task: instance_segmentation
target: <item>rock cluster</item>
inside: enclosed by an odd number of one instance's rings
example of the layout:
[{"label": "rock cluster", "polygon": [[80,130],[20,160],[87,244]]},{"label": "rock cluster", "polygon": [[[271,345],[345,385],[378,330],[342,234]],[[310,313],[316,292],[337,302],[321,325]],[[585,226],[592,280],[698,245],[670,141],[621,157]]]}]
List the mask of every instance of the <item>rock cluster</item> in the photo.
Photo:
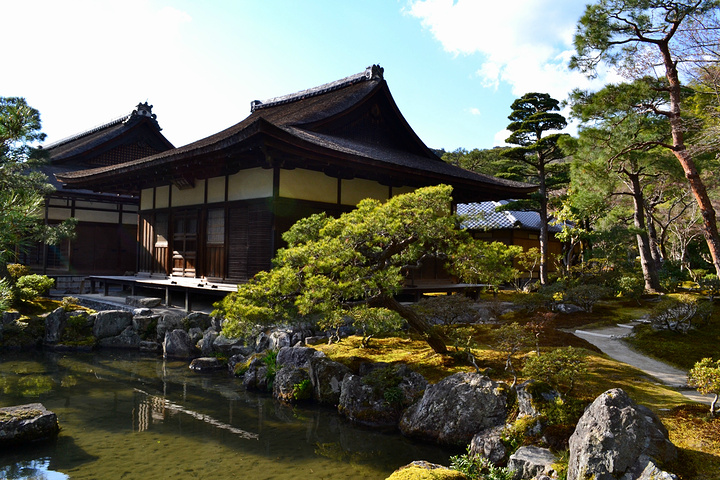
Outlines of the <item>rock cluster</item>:
[{"label": "rock cluster", "polygon": [[2,408],[0,408],[0,446],[10,445],[47,440],[55,437],[59,431],[59,426],[56,414],[47,410],[41,403],[33,403],[24,405]]}]

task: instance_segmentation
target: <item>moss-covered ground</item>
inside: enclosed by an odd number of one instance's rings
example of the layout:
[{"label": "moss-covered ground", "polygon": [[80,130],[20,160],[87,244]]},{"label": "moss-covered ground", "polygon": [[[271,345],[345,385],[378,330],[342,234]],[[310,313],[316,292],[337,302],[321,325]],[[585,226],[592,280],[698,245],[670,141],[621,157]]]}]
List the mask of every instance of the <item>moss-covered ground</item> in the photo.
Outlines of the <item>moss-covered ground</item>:
[{"label": "moss-covered ground", "polygon": [[[583,349],[587,355],[588,370],[579,380],[571,396],[574,401],[588,404],[601,393],[611,388],[623,388],[638,403],[648,406],[658,414],[669,431],[671,440],[681,449],[679,459],[670,469],[684,480],[707,480],[720,478],[720,419],[710,417],[708,406],[691,403],[677,391],[658,383],[655,379],[628,365],[611,359],[583,340],[569,333],[572,329],[628,322],[645,316],[654,304],[653,298],[646,298],[639,304],[634,301],[612,300],[596,305],[592,313],[559,314],[552,316],[548,326],[540,337],[540,349],[545,350],[568,345]],[[332,358],[356,370],[362,362],[404,363],[421,373],[433,384],[448,375],[462,371],[475,371],[464,355],[455,354],[444,356],[435,354],[421,338],[407,338],[391,337],[373,339],[369,348],[362,348],[360,337],[348,337],[338,344],[316,346]],[[720,306],[716,315],[698,329],[687,335],[656,332],[649,328],[641,328],[633,345],[639,350],[680,367],[687,369],[704,356],[720,356],[717,346],[720,339]],[[504,354],[495,349],[492,342],[492,332],[496,325],[472,325],[473,337],[477,348],[472,349],[479,367],[494,380],[512,381],[512,377],[504,369]],[[537,320],[537,316],[515,311],[501,317],[501,322],[517,322],[521,324]],[[515,356],[516,369],[520,370],[524,356],[531,354],[532,348],[528,348]],[[512,295],[506,295],[503,300],[510,300]],[[566,429],[566,435],[572,432]]]}]

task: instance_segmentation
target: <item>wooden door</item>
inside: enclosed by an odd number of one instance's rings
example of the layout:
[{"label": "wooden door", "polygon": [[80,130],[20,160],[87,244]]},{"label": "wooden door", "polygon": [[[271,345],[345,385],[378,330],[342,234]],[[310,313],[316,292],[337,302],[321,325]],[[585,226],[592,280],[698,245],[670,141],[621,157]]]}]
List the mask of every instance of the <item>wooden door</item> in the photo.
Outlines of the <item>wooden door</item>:
[{"label": "wooden door", "polygon": [[197,245],[198,235],[198,211],[181,211],[174,214],[172,225],[172,238],[173,244],[172,269],[173,275],[189,277],[194,277],[196,273]]}]

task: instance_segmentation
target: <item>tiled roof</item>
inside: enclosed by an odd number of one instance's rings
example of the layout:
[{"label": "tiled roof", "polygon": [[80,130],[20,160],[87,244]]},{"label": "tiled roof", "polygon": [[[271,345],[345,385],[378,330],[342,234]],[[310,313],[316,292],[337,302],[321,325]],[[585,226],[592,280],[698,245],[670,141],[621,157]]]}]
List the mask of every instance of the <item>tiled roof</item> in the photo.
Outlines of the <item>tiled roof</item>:
[{"label": "tiled roof", "polygon": [[[485,190],[487,198],[520,197],[534,190],[534,186],[478,174],[445,163],[420,140],[402,116],[392,98],[380,67],[373,66],[360,73],[317,87],[260,102],[253,102],[251,114],[236,125],[196,142],[151,156],[117,165],[57,175],[64,183],[82,188],[94,185],[109,188],[120,178],[133,179],[127,185],[144,188],[146,183],[177,174],[178,164],[200,178],[208,171],[209,162],[226,162],[233,158],[247,158],[247,154],[260,142],[272,141],[273,145],[283,145],[296,151],[342,168],[352,168],[355,172],[416,181],[423,179],[438,183],[462,184],[467,192]],[[383,112],[384,127],[359,132],[351,122],[354,112],[366,111],[372,103]],[[243,164],[242,168],[249,168],[250,164]]]},{"label": "tiled roof", "polygon": [[[520,229],[535,230],[539,231],[541,225],[539,212],[521,211],[497,211],[496,208],[508,204],[507,200],[501,201],[489,201],[477,203],[463,204],[457,204],[457,213],[464,217],[462,224],[463,228],[481,230]],[[557,233],[562,231],[562,227],[551,222],[548,226],[548,231],[552,233]]]}]

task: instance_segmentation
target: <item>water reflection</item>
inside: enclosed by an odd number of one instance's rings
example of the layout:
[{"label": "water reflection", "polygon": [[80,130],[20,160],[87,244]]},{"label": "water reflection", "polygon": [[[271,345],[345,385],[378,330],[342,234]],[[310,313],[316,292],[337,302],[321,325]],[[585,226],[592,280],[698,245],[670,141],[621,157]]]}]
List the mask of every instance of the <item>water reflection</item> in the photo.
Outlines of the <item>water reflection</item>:
[{"label": "water reflection", "polygon": [[203,376],[189,370],[186,363],[124,354],[35,354],[0,355],[0,407],[38,401],[57,414],[61,425],[61,432],[56,442],[12,453],[0,452],[0,476],[10,479],[67,477],[29,476],[20,473],[24,465],[48,465],[45,473],[61,472],[73,479],[122,478],[128,479],[167,478],[222,478],[236,475],[245,478],[351,478],[384,479],[398,466],[419,459],[448,464],[448,456],[459,452],[411,442],[397,434],[391,435],[355,428],[330,409],[315,407],[287,407],[276,402],[269,396],[245,392],[240,383],[223,372]]},{"label": "water reflection", "polygon": [[61,472],[57,472],[50,469],[50,458],[42,458],[36,460],[22,461],[15,464],[0,468],[0,478],[11,479],[19,479],[48,480],[64,480],[70,478]]}]

